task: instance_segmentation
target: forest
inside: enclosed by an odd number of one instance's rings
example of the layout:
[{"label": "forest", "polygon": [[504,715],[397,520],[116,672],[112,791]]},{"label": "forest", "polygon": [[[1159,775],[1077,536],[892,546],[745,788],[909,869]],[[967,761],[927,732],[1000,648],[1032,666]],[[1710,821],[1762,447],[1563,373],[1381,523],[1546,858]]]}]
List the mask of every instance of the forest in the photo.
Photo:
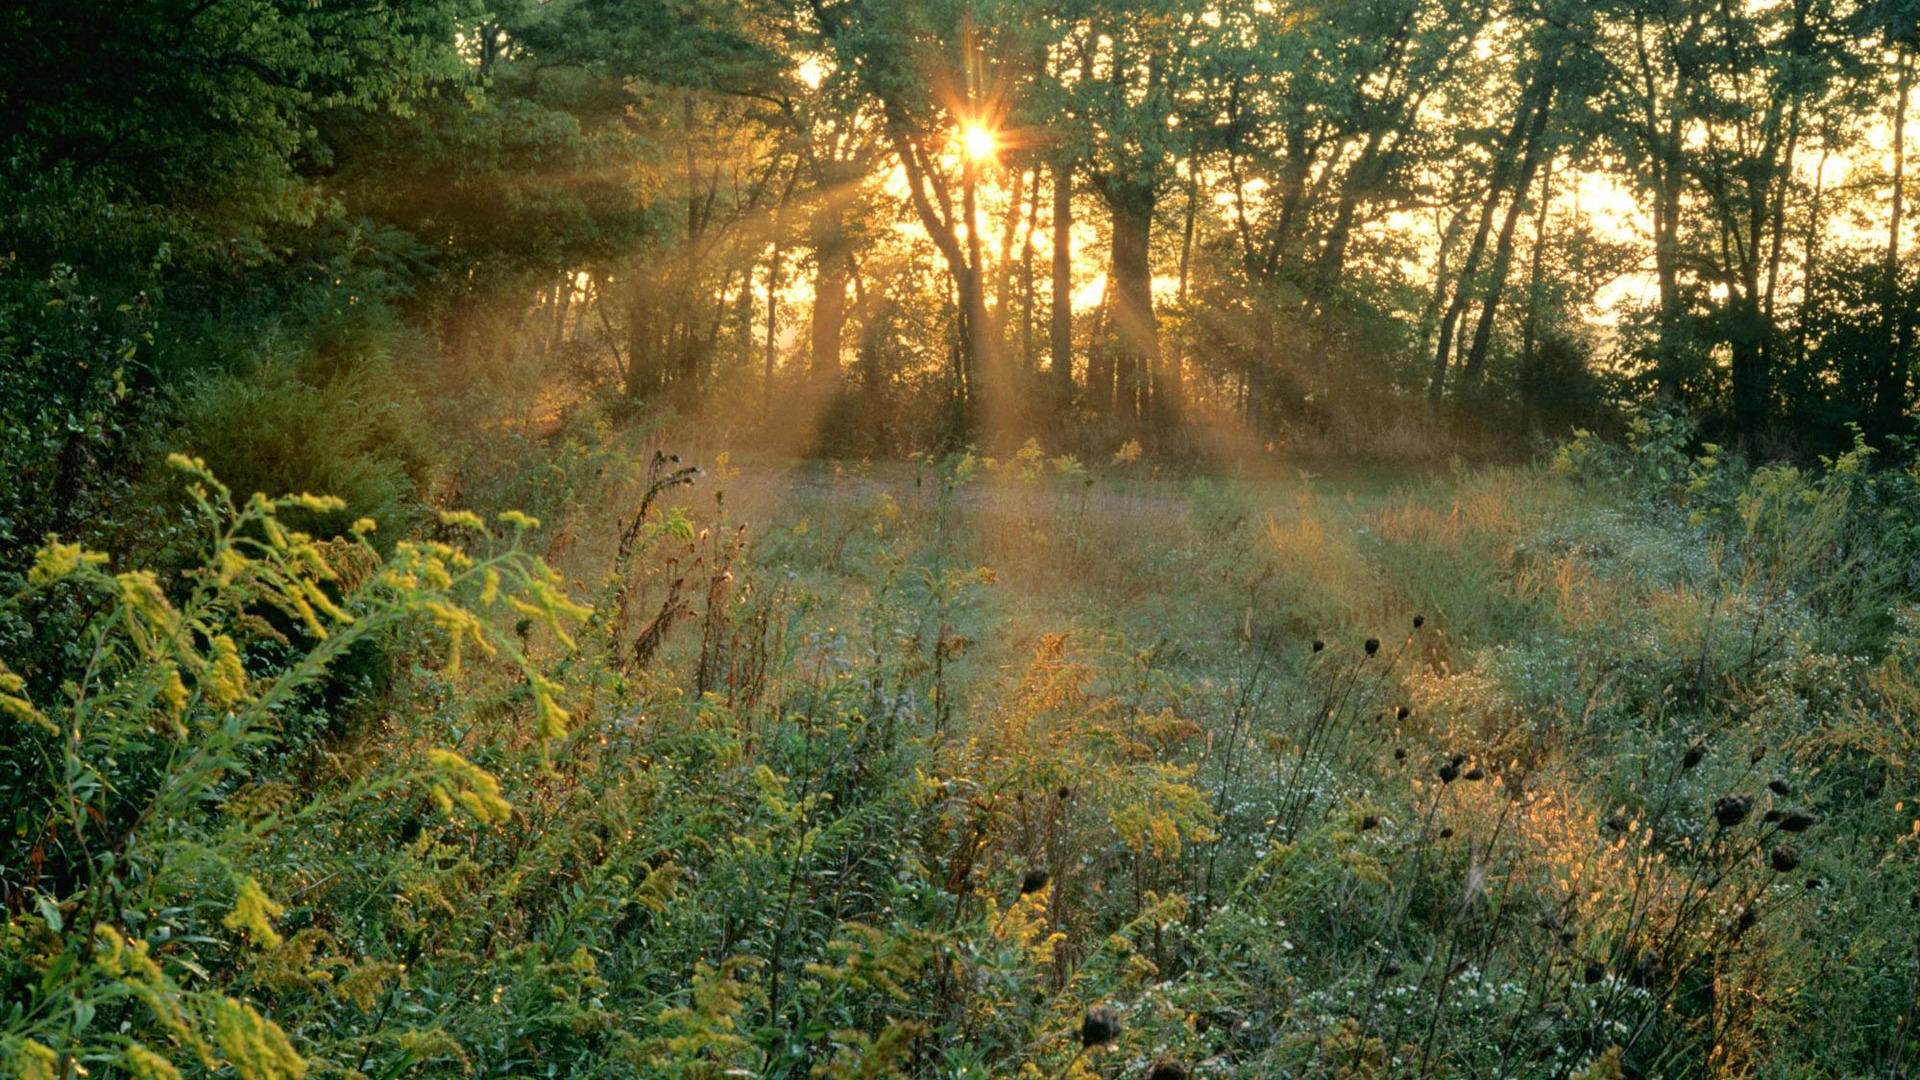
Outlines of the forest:
[{"label": "forest", "polygon": [[1920,1067],[1920,229],[1906,199],[1920,0],[16,0],[0,6],[0,1077],[283,1080],[508,1077],[877,1080],[1915,1078]]}]

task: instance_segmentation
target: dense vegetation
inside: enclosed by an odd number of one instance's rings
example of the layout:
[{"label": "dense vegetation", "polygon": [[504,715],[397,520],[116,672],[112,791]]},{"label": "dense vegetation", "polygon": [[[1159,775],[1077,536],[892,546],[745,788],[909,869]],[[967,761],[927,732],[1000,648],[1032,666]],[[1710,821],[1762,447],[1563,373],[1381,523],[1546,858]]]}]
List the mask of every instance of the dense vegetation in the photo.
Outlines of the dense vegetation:
[{"label": "dense vegetation", "polygon": [[470,1077],[1890,1077],[1920,1071],[1920,471],[1913,449],[1915,277],[1903,158],[1920,7],[1903,0],[1131,3],[1104,0],[27,0],[0,9],[0,903],[0,1076]]}]

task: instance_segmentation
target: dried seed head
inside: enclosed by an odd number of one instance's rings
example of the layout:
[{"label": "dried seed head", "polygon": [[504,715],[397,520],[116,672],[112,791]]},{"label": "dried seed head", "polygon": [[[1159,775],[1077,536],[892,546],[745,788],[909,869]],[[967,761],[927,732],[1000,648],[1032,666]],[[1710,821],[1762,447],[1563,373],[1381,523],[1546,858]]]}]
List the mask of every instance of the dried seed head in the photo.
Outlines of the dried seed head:
[{"label": "dried seed head", "polygon": [[1767,810],[1763,816],[1763,821],[1768,824],[1774,824],[1780,822],[1784,816],[1781,810],[1776,808]]},{"label": "dried seed head", "polygon": [[1413,616],[1412,624],[1415,629],[1419,629],[1425,625],[1425,618],[1423,614],[1417,614]]},{"label": "dried seed head", "polygon": [[1379,639],[1374,637],[1369,637],[1364,644],[1365,652],[1367,656],[1373,656],[1379,651],[1380,645]]},{"label": "dried seed head", "polygon": [[1467,760],[1467,755],[1462,753],[1456,753],[1451,756],[1450,761],[1454,766],[1458,767],[1464,764]]},{"label": "dried seed head", "polygon": [[1475,766],[1465,772],[1464,779],[1470,781],[1477,782],[1485,779],[1487,774],[1483,767]]},{"label": "dried seed head", "polygon": [[1407,751],[1403,748],[1396,748],[1393,755],[1396,761],[1404,761],[1407,756]]},{"label": "dried seed head", "polygon": [[1657,953],[1650,950],[1639,954],[1628,977],[1630,985],[1640,988],[1652,988],[1660,982],[1665,972],[1663,961]]},{"label": "dried seed head", "polygon": [[1803,832],[1817,823],[1817,818],[1806,811],[1796,809],[1788,811],[1782,816],[1779,822],[1779,828],[1783,831],[1789,833],[1798,833]]},{"label": "dried seed head", "polygon": [[1121,1019],[1118,1011],[1108,1005],[1089,1006],[1084,1015],[1080,1033],[1083,1048],[1090,1048],[1111,1042],[1118,1037],[1121,1029]]},{"label": "dried seed head", "polygon": [[1064,801],[1070,798],[1072,794],[1072,790],[1070,786],[1062,785],[1057,789],[1056,794],[1058,799]]},{"label": "dried seed head", "polygon": [[1790,844],[1783,844],[1771,850],[1770,859],[1772,867],[1776,872],[1783,873],[1791,872],[1800,865],[1800,856],[1796,848]]},{"label": "dried seed head", "polygon": [[1389,959],[1382,964],[1379,974],[1383,978],[1391,978],[1400,975],[1404,969],[1400,964],[1393,960]]},{"label": "dried seed head", "polygon": [[1323,651],[1326,646],[1324,640],[1318,639],[1313,639],[1311,646],[1312,652],[1317,653]]},{"label": "dried seed head", "polygon": [[1169,1060],[1162,1060],[1154,1065],[1149,1075],[1149,1080],[1188,1080],[1189,1072],[1184,1066]]},{"label": "dried seed head", "polygon": [[1737,826],[1749,816],[1753,805],[1753,797],[1744,795],[1725,795],[1716,800],[1713,809],[1714,818],[1722,828],[1731,828]]},{"label": "dried seed head", "polygon": [[1410,708],[1403,705],[1396,708],[1396,719],[1403,721],[1409,718],[1410,714]]},{"label": "dried seed head", "polygon": [[1757,765],[1764,758],[1766,751],[1765,745],[1759,745],[1754,747],[1750,753],[1750,765]]},{"label": "dried seed head", "polygon": [[1688,748],[1683,756],[1681,764],[1683,769],[1689,770],[1697,766],[1704,759],[1706,748],[1704,743],[1695,743]]},{"label": "dried seed head", "polygon": [[1460,776],[1459,766],[1450,761],[1441,765],[1437,774],[1444,784],[1450,784]]},{"label": "dried seed head", "polygon": [[1200,1034],[1205,1034],[1211,1029],[1212,1023],[1209,1017],[1203,1014],[1194,1014],[1192,1018],[1192,1024],[1196,1032]]},{"label": "dried seed head", "polygon": [[1050,875],[1048,871],[1042,868],[1035,867],[1027,870],[1023,876],[1020,887],[1020,895],[1024,896],[1038,892],[1047,887],[1050,881]]},{"label": "dried seed head", "polygon": [[1378,819],[1375,815],[1367,814],[1362,817],[1360,824],[1360,829],[1362,832],[1369,831],[1375,828],[1379,823]]},{"label": "dried seed head", "polygon": [[1605,976],[1605,967],[1597,962],[1589,962],[1584,969],[1583,976],[1584,982],[1588,985],[1598,984]]},{"label": "dried seed head", "polygon": [[1790,797],[1793,793],[1791,786],[1783,779],[1776,777],[1769,781],[1768,786],[1769,790],[1781,797]]},{"label": "dried seed head", "polygon": [[1611,832],[1618,833],[1625,831],[1629,823],[1627,818],[1622,814],[1614,814],[1607,817],[1604,822],[1605,827]]},{"label": "dried seed head", "polygon": [[1453,837],[1455,830],[1451,827],[1443,827],[1439,833],[1440,839],[1449,839]]}]

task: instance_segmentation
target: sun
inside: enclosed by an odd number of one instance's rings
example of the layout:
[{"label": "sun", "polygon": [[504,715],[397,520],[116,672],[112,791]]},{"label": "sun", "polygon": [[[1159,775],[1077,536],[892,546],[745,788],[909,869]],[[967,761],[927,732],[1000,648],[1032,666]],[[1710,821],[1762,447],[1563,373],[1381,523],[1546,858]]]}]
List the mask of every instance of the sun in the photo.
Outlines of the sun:
[{"label": "sun", "polygon": [[994,133],[983,126],[971,125],[963,129],[961,137],[964,150],[971,159],[980,161],[993,157],[997,144]]}]

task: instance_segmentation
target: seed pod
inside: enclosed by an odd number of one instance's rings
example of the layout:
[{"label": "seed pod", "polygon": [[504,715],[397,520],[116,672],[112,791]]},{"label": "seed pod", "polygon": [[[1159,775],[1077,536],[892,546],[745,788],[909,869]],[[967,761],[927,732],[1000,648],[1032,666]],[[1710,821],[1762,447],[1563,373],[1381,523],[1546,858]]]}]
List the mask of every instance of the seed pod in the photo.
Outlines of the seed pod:
[{"label": "seed pod", "polygon": [[1376,654],[1380,647],[1379,639],[1374,637],[1369,637],[1364,644],[1364,648],[1366,655],[1370,657]]},{"label": "seed pod", "polygon": [[1378,818],[1374,815],[1368,814],[1363,816],[1360,823],[1360,830],[1363,832],[1373,830],[1378,824]]},{"label": "seed pod", "polygon": [[1725,795],[1716,800],[1713,809],[1714,818],[1722,828],[1731,828],[1737,826],[1749,816],[1753,803],[1752,797],[1743,795]]},{"label": "seed pod", "polygon": [[1782,820],[1784,815],[1782,811],[1776,808],[1772,808],[1765,812],[1763,816],[1763,821],[1768,824],[1775,824]]},{"label": "seed pod", "polygon": [[1424,614],[1417,614],[1413,616],[1412,625],[1416,630],[1422,628],[1425,622]]},{"label": "seed pod", "polygon": [[1397,708],[1396,713],[1396,718],[1401,721],[1407,720],[1410,715],[1410,708],[1403,705]]},{"label": "seed pod", "polygon": [[1035,867],[1027,870],[1023,876],[1020,887],[1020,895],[1025,896],[1045,889],[1050,881],[1050,875],[1048,871],[1042,868]]},{"label": "seed pod", "polygon": [[1464,778],[1469,781],[1477,782],[1485,779],[1487,775],[1483,767],[1475,766],[1467,771],[1464,775]]},{"label": "seed pod", "polygon": [[1064,801],[1070,798],[1072,794],[1072,790],[1070,786],[1062,785],[1057,789],[1056,794],[1058,799]]},{"label": "seed pod", "polygon": [[1380,968],[1380,976],[1383,978],[1391,978],[1400,975],[1404,969],[1400,964],[1392,960],[1386,960]]},{"label": "seed pod", "polygon": [[1449,839],[1453,837],[1455,830],[1451,827],[1443,827],[1438,834],[1441,839]]},{"label": "seed pod", "polygon": [[1788,873],[1800,866],[1800,856],[1796,848],[1790,844],[1783,844],[1771,850],[1770,861],[1773,869],[1780,873]]},{"label": "seed pod", "polygon": [[1589,962],[1583,972],[1583,980],[1588,985],[1598,984],[1605,976],[1605,967],[1597,962]]},{"label": "seed pod", "polygon": [[1704,759],[1706,748],[1704,743],[1695,743],[1688,748],[1684,754],[1681,762],[1683,770],[1690,770],[1697,766]]},{"label": "seed pod", "polygon": [[1459,777],[1460,771],[1457,765],[1452,762],[1448,762],[1441,765],[1437,774],[1444,784],[1450,784]]},{"label": "seed pod", "polygon": [[1779,821],[1779,828],[1783,831],[1789,833],[1798,833],[1803,832],[1817,823],[1817,818],[1804,810],[1788,810]]},{"label": "seed pod", "polygon": [[1080,1033],[1083,1048],[1090,1048],[1111,1042],[1118,1037],[1121,1029],[1121,1019],[1118,1011],[1108,1005],[1089,1006],[1084,1015]]},{"label": "seed pod", "polygon": [[1408,755],[1404,748],[1396,748],[1394,752],[1394,757],[1396,761],[1404,761]]},{"label": "seed pod", "polygon": [[1769,781],[1768,788],[1775,794],[1781,797],[1790,797],[1793,793],[1791,786],[1784,779],[1776,777]]},{"label": "seed pod", "polygon": [[1324,641],[1320,639],[1314,639],[1311,644],[1311,648],[1312,652],[1317,653],[1324,650],[1326,646]]},{"label": "seed pod", "polygon": [[1617,833],[1625,831],[1629,823],[1626,817],[1621,814],[1615,814],[1605,818],[1604,825],[1609,831]]},{"label": "seed pod", "polygon": [[1629,984],[1638,988],[1652,988],[1661,981],[1665,973],[1663,962],[1658,954],[1650,950],[1640,954],[1633,965],[1628,977]]},{"label": "seed pod", "polygon": [[1162,1060],[1153,1067],[1149,1075],[1149,1080],[1188,1080],[1189,1074],[1185,1067],[1175,1062],[1168,1060]]}]

